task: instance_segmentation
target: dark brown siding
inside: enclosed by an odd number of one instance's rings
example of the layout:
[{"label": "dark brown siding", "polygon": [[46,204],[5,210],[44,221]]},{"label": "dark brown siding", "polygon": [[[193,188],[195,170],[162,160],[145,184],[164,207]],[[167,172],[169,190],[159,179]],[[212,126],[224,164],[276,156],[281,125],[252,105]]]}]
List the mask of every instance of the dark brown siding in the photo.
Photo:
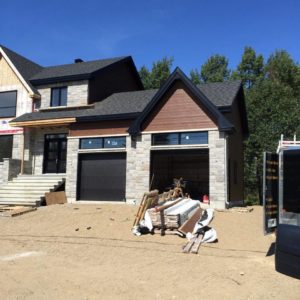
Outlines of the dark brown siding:
[{"label": "dark brown siding", "polygon": [[105,121],[90,123],[81,123],[73,124],[70,126],[70,130],[69,135],[74,137],[78,136],[109,135],[122,134],[126,134],[129,127],[132,121],[133,120],[119,120],[115,121]]},{"label": "dark brown siding", "polygon": [[216,125],[203,109],[197,104],[193,98],[185,89],[181,83],[176,83],[164,97],[157,106],[146,121],[143,127],[143,131],[158,131],[181,130],[201,129],[208,128],[215,128]]},{"label": "dark brown siding", "polygon": [[235,132],[229,136],[228,141],[228,163],[231,166],[228,166],[229,196],[229,201],[238,201],[244,199],[244,155],[243,138],[241,124],[241,119],[238,104],[238,97],[234,102],[232,106],[232,112],[224,114],[227,119],[235,126]]},{"label": "dark brown siding", "polygon": [[97,102],[102,100],[114,93],[126,91],[132,91],[141,89],[141,87],[132,66],[129,62],[124,62],[116,65],[107,70],[106,70],[99,74],[94,78],[89,81],[89,103]]}]

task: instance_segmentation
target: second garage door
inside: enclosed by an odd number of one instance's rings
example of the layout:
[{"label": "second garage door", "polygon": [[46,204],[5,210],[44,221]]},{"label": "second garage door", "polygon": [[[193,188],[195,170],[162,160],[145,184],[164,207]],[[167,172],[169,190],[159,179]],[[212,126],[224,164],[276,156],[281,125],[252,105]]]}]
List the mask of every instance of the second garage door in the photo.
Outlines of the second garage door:
[{"label": "second garage door", "polygon": [[78,185],[77,198],[78,200],[107,201],[125,201],[126,170],[126,153],[93,153],[91,154],[80,154],[79,158],[78,175]]}]

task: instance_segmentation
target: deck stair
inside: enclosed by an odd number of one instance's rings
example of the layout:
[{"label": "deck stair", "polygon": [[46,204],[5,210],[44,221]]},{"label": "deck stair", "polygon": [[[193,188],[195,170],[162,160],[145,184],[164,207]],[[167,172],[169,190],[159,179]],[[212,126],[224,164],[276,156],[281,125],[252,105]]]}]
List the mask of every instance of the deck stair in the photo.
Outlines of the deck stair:
[{"label": "deck stair", "polygon": [[64,183],[65,179],[64,174],[43,174],[41,175],[20,175],[7,183],[0,186],[0,205],[11,205],[34,206],[40,206],[45,197],[45,193],[48,192],[54,191]]}]

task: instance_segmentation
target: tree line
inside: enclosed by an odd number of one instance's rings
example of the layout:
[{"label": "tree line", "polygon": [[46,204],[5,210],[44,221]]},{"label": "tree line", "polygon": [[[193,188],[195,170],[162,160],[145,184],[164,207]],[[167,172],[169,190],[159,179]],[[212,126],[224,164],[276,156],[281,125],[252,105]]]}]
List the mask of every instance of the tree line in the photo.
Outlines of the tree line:
[{"label": "tree line", "polygon": [[[255,50],[251,47],[245,47],[240,61],[235,70],[229,70],[228,59],[224,56],[219,54],[213,55],[198,69],[196,68],[190,71],[190,79],[194,84],[213,82],[221,82],[229,80],[241,80],[244,88],[249,130],[250,136],[245,142],[245,162],[244,166],[245,170],[246,198],[250,203],[258,203],[261,199],[262,185],[263,155],[263,151],[275,152],[281,135],[284,134],[285,139],[292,139],[295,133],[300,137],[300,65],[284,50],[277,50],[266,59],[261,54],[257,54]],[[143,83],[146,89],[159,88],[166,80],[169,76],[171,72],[173,64],[173,58],[164,57],[160,60],[154,62],[151,69],[142,66],[139,72]]]}]

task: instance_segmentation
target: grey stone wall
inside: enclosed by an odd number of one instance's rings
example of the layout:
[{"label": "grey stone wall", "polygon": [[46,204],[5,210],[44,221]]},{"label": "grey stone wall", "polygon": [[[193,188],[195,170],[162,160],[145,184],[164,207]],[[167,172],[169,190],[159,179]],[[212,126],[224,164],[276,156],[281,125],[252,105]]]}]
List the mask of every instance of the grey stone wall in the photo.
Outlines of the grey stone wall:
[{"label": "grey stone wall", "polygon": [[58,87],[62,87],[67,86],[67,106],[72,106],[87,105],[88,103],[88,83],[87,79],[82,81],[78,81],[72,82],[61,83],[46,85],[38,87],[38,90],[41,95],[40,109],[41,108],[49,108],[51,103],[51,88]]},{"label": "grey stone wall", "polygon": [[142,134],[137,137],[134,141],[132,141],[130,135],[127,139],[127,155],[126,188],[126,202],[129,204],[137,204],[141,201],[142,197],[145,192],[149,191],[150,173],[150,158],[151,138],[151,134]]},{"label": "grey stone wall", "polygon": [[66,181],[66,192],[67,200],[70,204],[76,202],[77,179],[78,158],[79,140],[79,139],[70,138],[68,139],[67,150],[67,163],[66,174],[67,172]]},{"label": "grey stone wall", "polygon": [[4,158],[3,161],[2,165],[0,169],[1,174],[0,176],[2,185],[3,184],[4,184],[11,180],[19,174],[20,174],[21,166],[21,160],[6,158]]},{"label": "grey stone wall", "polygon": [[0,162],[0,188],[3,182],[3,174],[4,176],[3,171],[3,162]]},{"label": "grey stone wall", "polygon": [[210,205],[215,208],[224,209],[227,198],[226,165],[226,139],[225,134],[218,131],[209,131],[209,191]]}]

